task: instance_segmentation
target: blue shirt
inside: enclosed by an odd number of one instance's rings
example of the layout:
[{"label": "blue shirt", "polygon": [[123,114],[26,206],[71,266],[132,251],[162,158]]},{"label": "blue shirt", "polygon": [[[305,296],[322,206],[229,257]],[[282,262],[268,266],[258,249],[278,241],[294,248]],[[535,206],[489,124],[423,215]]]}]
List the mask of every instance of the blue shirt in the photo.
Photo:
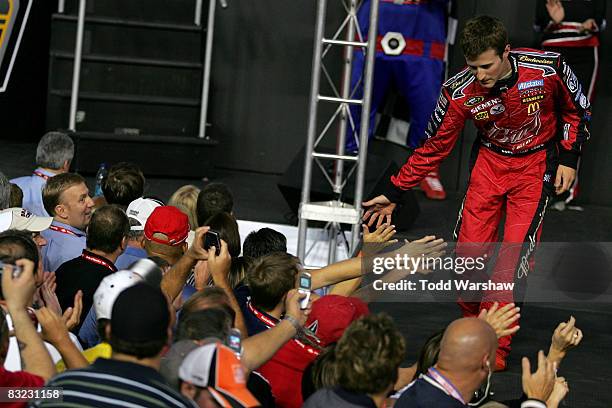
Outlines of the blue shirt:
[{"label": "blue shirt", "polygon": [[[243,283],[239,283],[234,289],[234,294],[242,312],[249,336],[255,335],[268,329],[268,326],[259,318],[254,314],[249,306],[250,298],[250,288]],[[272,321],[278,321],[278,319],[259,309],[254,308],[266,318]]]},{"label": "blue shirt", "polygon": [[85,349],[91,348],[99,344],[101,340],[98,334],[97,325],[97,316],[95,310],[95,306],[92,306],[84,320],[78,333],[79,340]]},{"label": "blue shirt", "polygon": [[144,249],[128,246],[122,254],[116,259],[115,265],[118,270],[128,269],[134,262],[144,258],[147,258],[148,256],[147,252]]},{"label": "blue shirt", "polygon": [[27,176],[16,178],[9,181],[12,183],[18,185],[23,192],[23,199],[22,208],[26,209],[35,215],[49,217],[49,215],[44,207],[42,199],[42,189],[46,184],[47,178],[55,176],[55,174],[38,167],[31,176]]},{"label": "blue shirt", "polygon": [[[41,232],[41,235],[47,240],[47,245],[42,247],[43,265],[43,271],[54,272],[65,262],[80,256],[86,247],[86,236],[85,232],[66,224],[53,220],[49,229]],[[66,232],[57,231],[52,229],[53,227],[60,228]]]}]

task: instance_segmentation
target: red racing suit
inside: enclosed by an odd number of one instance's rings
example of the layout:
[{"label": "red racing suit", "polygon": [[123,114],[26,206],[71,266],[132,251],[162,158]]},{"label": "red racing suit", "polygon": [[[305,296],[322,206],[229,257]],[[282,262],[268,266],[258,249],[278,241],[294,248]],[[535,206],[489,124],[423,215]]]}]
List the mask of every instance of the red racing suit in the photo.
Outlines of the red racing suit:
[{"label": "red racing suit", "polygon": [[[391,184],[385,194],[392,202],[397,202],[401,191],[413,187],[449,155],[468,119],[472,119],[479,133],[472,152],[468,188],[461,207],[455,231],[458,254],[462,243],[492,243],[498,241],[499,225],[505,208],[506,215],[503,234],[503,243],[491,276],[493,282],[515,282],[514,293],[485,293],[480,303],[458,301],[466,316],[476,315],[480,308],[486,307],[493,301],[507,303],[522,297],[516,293],[516,287],[523,287],[530,268],[533,252],[540,235],[543,217],[549,200],[554,192],[554,185],[558,163],[576,169],[582,143],[589,138],[590,105],[575,75],[559,54],[527,49],[517,49],[509,53],[512,72],[509,78],[499,82],[491,89],[482,87],[467,67],[445,83],[427,127],[425,143],[415,150],[397,174],[391,178]],[[509,351],[510,338],[500,342],[500,350]]]}]

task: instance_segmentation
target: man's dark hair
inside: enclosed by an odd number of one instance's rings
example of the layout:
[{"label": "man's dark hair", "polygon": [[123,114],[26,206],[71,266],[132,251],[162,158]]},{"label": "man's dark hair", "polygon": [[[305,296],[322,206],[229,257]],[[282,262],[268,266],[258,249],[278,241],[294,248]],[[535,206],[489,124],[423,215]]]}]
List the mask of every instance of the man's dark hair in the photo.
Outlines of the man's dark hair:
[{"label": "man's dark hair", "polygon": [[210,226],[210,229],[219,233],[220,238],[226,242],[228,246],[228,251],[232,259],[239,257],[241,252],[241,243],[238,225],[234,217],[225,212],[221,212],[214,215],[206,221],[205,225]]},{"label": "man's dark hair", "polygon": [[384,391],[397,381],[399,367],[405,356],[405,340],[388,315],[382,313],[377,315],[373,314],[364,316],[352,323],[346,330],[334,349],[336,370],[335,374],[338,381],[338,385],[351,392],[365,394],[376,394]]},{"label": "man's dark hair", "polygon": [[0,210],[3,210],[9,208],[10,204],[11,189],[9,179],[0,171]]},{"label": "man's dark hair", "polygon": [[217,213],[222,212],[231,213],[233,209],[233,197],[228,187],[222,183],[210,183],[202,189],[198,195],[196,209],[198,224],[199,226],[203,226],[207,220]]},{"label": "man's dark hair", "polygon": [[262,257],[258,259],[251,265],[246,277],[246,281],[251,291],[251,300],[253,305],[266,311],[274,309],[277,305],[290,290],[296,286],[296,277],[302,268],[298,258],[289,254],[277,252]]},{"label": "man's dark hair", "polygon": [[99,250],[108,253],[112,253],[119,248],[124,237],[126,237],[129,231],[129,222],[126,214],[118,207],[114,205],[105,205],[95,211],[87,229],[87,236],[86,240],[87,248],[91,250]]},{"label": "man's dark hair", "polygon": [[39,260],[39,253],[38,248],[35,242],[32,238],[30,232],[11,229],[0,233],[0,261],[5,263],[14,264],[19,259],[24,258],[32,261],[35,265],[34,271],[36,274]]},{"label": "man's dark hair", "polygon": [[232,322],[234,321],[235,313],[231,307],[229,299],[224,290],[218,287],[208,286],[192,295],[184,304],[179,314],[179,320],[183,318],[182,316],[195,312],[199,310],[204,310],[210,308],[223,309],[231,318]]},{"label": "man's dark hair", "polygon": [[6,319],[6,314],[0,306],[0,363],[4,364],[4,360],[8,351],[9,339],[9,334],[8,325]]},{"label": "man's dark hair", "polygon": [[23,192],[21,188],[16,184],[12,183],[10,183],[10,207],[13,208],[19,207],[20,209],[23,205]]},{"label": "man's dark hair", "polygon": [[465,57],[469,60],[474,60],[481,54],[490,49],[495,50],[496,54],[501,57],[508,42],[508,35],[506,29],[501,21],[496,18],[488,16],[477,16],[467,21],[465,26],[460,35],[460,43]]},{"label": "man's dark hair", "polygon": [[224,309],[214,307],[180,315],[176,336],[176,341],[185,340],[203,340],[209,337],[215,337],[222,340],[226,340],[233,323],[233,319]]},{"label": "man's dark hair", "polygon": [[[36,244],[32,238],[30,233],[25,231],[13,230],[12,229],[0,233],[0,261],[5,263],[14,265],[17,260],[24,258],[34,262],[34,274],[36,275],[38,272],[39,252]],[[1,284],[0,286],[0,298],[3,298]]]},{"label": "man's dark hair", "polygon": [[107,203],[112,204],[116,204],[125,208],[134,200],[143,196],[145,183],[145,178],[141,170],[136,164],[125,162],[121,162],[114,165],[110,168],[106,177],[102,184],[102,190]]},{"label": "man's dark hair", "polygon": [[429,337],[421,349],[418,356],[417,363],[417,368],[413,378],[415,380],[422,374],[426,374],[429,368],[436,364],[439,356],[441,341],[445,330],[440,330]]},{"label": "man's dark hair", "polygon": [[248,261],[252,261],[258,258],[274,252],[287,252],[287,239],[282,233],[266,227],[252,232],[248,234],[243,244],[243,255]]},{"label": "man's dark hair", "polygon": [[336,367],[335,360],[335,343],[327,346],[315,360],[304,370],[304,374],[302,378],[302,395],[304,400],[308,399],[313,394],[318,390],[324,388],[332,388],[337,387],[338,384],[337,375],[335,371]]},{"label": "man's dark hair", "polygon": [[81,175],[74,173],[62,173],[48,179],[42,191],[42,196],[44,207],[49,215],[54,216],[55,214],[55,208],[60,202],[62,193],[69,188],[76,185],[86,184],[85,180]]}]

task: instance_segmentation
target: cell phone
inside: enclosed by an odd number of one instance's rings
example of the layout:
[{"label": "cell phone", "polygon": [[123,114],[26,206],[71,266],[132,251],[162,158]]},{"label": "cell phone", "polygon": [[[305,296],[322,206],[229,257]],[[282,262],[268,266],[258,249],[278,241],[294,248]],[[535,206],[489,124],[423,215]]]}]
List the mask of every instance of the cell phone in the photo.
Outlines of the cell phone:
[{"label": "cell phone", "polygon": [[233,350],[237,357],[240,357],[242,349],[241,338],[241,331],[235,328],[232,328],[229,333],[228,336],[228,347]]},{"label": "cell phone", "polygon": [[204,249],[207,250],[214,246],[216,250],[215,253],[218,256],[220,253],[220,246],[221,248],[219,233],[215,231],[211,230],[210,230],[205,234],[204,239]]},{"label": "cell phone", "polygon": [[300,300],[300,305],[301,309],[306,309],[309,301],[311,290],[311,280],[312,282],[311,274],[307,272],[301,272],[299,276],[299,280],[298,291],[300,293],[307,294],[304,298]]},{"label": "cell phone", "polygon": [[1,261],[0,262],[0,269],[4,270],[4,266],[6,265],[10,265],[13,269],[12,274],[12,278],[15,279],[19,277],[23,271],[21,267],[17,265],[5,263]]}]

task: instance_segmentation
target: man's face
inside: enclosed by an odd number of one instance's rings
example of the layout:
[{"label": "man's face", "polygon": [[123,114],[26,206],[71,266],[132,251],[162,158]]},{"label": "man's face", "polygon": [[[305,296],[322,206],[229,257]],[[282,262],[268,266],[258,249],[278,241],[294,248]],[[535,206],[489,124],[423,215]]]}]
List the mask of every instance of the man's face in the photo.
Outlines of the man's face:
[{"label": "man's face", "polygon": [[94,204],[93,200],[89,196],[89,192],[87,186],[83,183],[76,185],[74,185],[65,190],[61,195],[59,207],[56,213],[61,219],[61,221],[73,227],[83,230],[86,228],[90,221]]},{"label": "man's face", "polygon": [[43,264],[42,247],[47,245],[46,239],[38,232],[32,232],[32,238],[36,244],[38,248],[39,260],[37,268],[37,272],[35,276],[36,282],[36,286],[39,287],[44,281],[43,268]]},{"label": "man's face", "polygon": [[498,80],[502,78],[507,72],[508,68],[507,59],[510,47],[508,45],[501,57],[495,50],[491,48],[477,56],[474,60],[466,59],[466,62],[470,70],[482,87],[491,89]]},{"label": "man's face", "polygon": [[192,400],[196,403],[199,408],[216,408],[220,407],[216,402],[210,393],[207,388],[201,388],[186,382],[182,382],[180,391],[182,395]]}]

